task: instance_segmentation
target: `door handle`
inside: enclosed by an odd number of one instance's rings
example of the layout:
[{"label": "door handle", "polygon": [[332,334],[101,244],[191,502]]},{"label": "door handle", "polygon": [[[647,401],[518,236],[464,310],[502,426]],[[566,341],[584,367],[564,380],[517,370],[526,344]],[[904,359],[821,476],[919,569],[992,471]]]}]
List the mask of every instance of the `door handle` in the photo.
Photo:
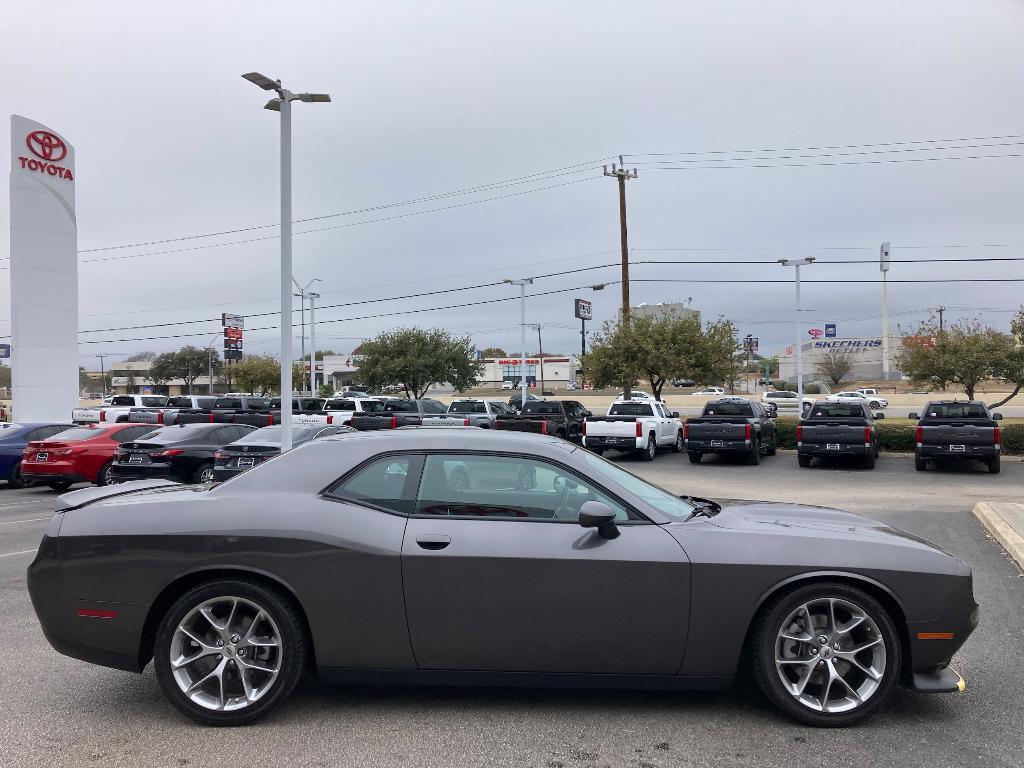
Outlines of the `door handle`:
[{"label": "door handle", "polygon": [[444,549],[452,542],[449,536],[444,535],[424,534],[415,539],[420,548],[434,551]]}]

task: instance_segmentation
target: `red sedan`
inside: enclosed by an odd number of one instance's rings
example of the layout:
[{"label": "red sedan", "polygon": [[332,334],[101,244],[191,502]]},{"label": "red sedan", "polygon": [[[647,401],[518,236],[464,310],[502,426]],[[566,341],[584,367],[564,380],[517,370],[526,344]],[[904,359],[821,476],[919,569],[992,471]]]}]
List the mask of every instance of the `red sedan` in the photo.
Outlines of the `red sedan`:
[{"label": "red sedan", "polygon": [[87,482],[103,486],[109,483],[108,472],[119,447],[122,443],[131,441],[156,429],[155,425],[119,424],[73,427],[58,433],[46,440],[28,443],[23,454],[21,469],[24,480],[32,485],[47,485],[61,492],[74,483]]}]

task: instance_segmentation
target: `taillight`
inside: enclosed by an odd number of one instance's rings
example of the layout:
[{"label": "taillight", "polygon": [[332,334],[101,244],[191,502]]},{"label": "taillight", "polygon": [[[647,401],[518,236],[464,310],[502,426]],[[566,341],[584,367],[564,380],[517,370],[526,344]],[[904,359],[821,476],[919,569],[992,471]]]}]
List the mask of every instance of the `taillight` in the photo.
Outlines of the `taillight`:
[{"label": "taillight", "polygon": [[398,425],[398,421],[396,416],[392,416],[391,423],[391,429],[396,429]]},{"label": "taillight", "polygon": [[272,426],[274,425],[274,421],[273,416],[272,414],[268,414],[268,420],[267,424],[268,426]]},{"label": "taillight", "polygon": [[923,443],[923,426],[915,426],[915,442],[919,444]]},{"label": "taillight", "polygon": [[333,421],[334,417],[333,415],[328,415],[327,418],[326,422],[328,426],[333,425]]},{"label": "taillight", "polygon": [[689,426],[688,422],[684,423],[683,427],[684,433],[684,439],[688,439],[689,437]]},{"label": "taillight", "polygon": [[999,426],[995,426],[993,430],[993,443],[997,445],[1001,444],[1001,429]]},{"label": "taillight", "polygon": [[99,415],[99,421],[102,421],[101,422],[106,420],[106,410],[100,410]]},{"label": "taillight", "polygon": [[871,427],[869,426],[865,426],[864,431],[864,443],[870,443],[872,438]]},{"label": "taillight", "polygon": [[752,425],[748,423],[745,426],[745,430],[744,437],[745,441],[750,441],[752,438]]},{"label": "taillight", "polygon": [[149,454],[151,458],[167,458],[180,455],[184,453],[184,450],[180,449],[170,449],[158,452],[154,452]]},{"label": "taillight", "polygon": [[224,458],[224,454],[218,451],[217,453],[216,451],[213,458],[216,460]]},{"label": "taillight", "polygon": [[796,430],[796,438],[797,442],[802,442],[803,438],[803,425],[797,425]]},{"label": "taillight", "polygon": [[470,426],[470,420],[469,418],[465,418],[463,421],[463,426],[467,426],[466,427]]},{"label": "taillight", "polygon": [[541,434],[546,435],[548,434],[548,424],[546,420],[540,422],[541,427],[540,432]]},{"label": "taillight", "polygon": [[581,434],[586,437],[587,431],[587,424],[586,420],[584,420],[581,425]]},{"label": "taillight", "polygon": [[165,423],[164,418],[164,412],[160,411],[157,415],[157,423],[161,425]]},{"label": "taillight", "polygon": [[209,423],[214,423],[215,421],[215,417],[213,413],[209,413],[208,419]]},{"label": "taillight", "polygon": [[641,421],[637,419],[635,426],[635,433],[636,437],[643,437],[643,425]]}]

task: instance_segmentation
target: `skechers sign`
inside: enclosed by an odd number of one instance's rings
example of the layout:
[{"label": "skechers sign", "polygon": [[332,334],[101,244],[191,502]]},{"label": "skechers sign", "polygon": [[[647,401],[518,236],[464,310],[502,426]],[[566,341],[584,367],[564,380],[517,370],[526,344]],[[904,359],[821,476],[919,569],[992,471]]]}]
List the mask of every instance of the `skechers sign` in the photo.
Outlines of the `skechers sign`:
[{"label": "skechers sign", "polygon": [[27,134],[25,141],[26,147],[35,157],[18,156],[21,168],[52,176],[70,181],[75,181],[71,169],[55,164],[65,158],[67,154],[67,147],[62,139],[49,131],[41,130],[35,130]]},{"label": "skechers sign", "polygon": [[852,339],[830,340],[817,340],[812,343],[812,349],[839,349],[856,353],[867,351],[882,347],[882,338],[875,339]]}]

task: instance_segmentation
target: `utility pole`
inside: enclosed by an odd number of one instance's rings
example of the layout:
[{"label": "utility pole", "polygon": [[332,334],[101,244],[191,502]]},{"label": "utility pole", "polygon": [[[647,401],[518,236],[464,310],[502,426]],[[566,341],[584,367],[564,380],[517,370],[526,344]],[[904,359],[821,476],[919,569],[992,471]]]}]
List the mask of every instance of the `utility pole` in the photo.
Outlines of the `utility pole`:
[{"label": "utility pole", "polygon": [[213,350],[210,346],[207,351],[208,351],[208,394],[212,394],[213,390],[213,371],[212,364]]},{"label": "utility pole", "polygon": [[319,294],[315,292],[309,293],[310,305],[310,369],[311,397],[317,397],[316,354],[315,329],[315,300],[319,298]]},{"label": "utility pole", "polygon": [[882,274],[882,377],[885,381],[890,378],[889,326],[887,284],[887,274],[889,270],[890,252],[890,242],[882,242],[880,252],[880,270]]},{"label": "utility pole", "polygon": [[540,385],[541,389],[541,396],[543,396],[545,387],[544,365],[543,351],[541,333],[542,325],[538,324],[532,324],[531,327],[537,331],[539,352],[538,355],[539,360],[540,376],[541,381]]},{"label": "utility pole", "polygon": [[937,311],[939,318],[939,330],[940,338],[943,333],[944,329],[943,320],[943,315],[946,310],[945,306],[939,306],[936,311]]},{"label": "utility pole", "polygon": [[[305,364],[305,300],[306,296],[305,292],[294,294],[292,295],[300,298],[300,325],[301,329],[300,352],[300,358],[303,362],[303,369]],[[300,390],[306,390],[306,378],[304,370],[300,382]]]},{"label": "utility pole", "polygon": [[[631,171],[625,169],[621,154],[617,165],[613,162],[610,173],[608,167],[604,165],[604,175],[616,178],[618,183],[619,197],[621,255],[621,279],[622,295],[621,326],[628,330],[630,326],[629,267],[629,256],[627,226],[625,181],[637,178],[636,167]],[[624,385],[623,398],[631,399],[631,382],[627,381]]]},{"label": "utility pole", "polygon": [[108,355],[105,353],[101,353],[96,355],[99,358],[101,367],[101,397],[106,397],[106,379],[105,375],[104,358]]}]

